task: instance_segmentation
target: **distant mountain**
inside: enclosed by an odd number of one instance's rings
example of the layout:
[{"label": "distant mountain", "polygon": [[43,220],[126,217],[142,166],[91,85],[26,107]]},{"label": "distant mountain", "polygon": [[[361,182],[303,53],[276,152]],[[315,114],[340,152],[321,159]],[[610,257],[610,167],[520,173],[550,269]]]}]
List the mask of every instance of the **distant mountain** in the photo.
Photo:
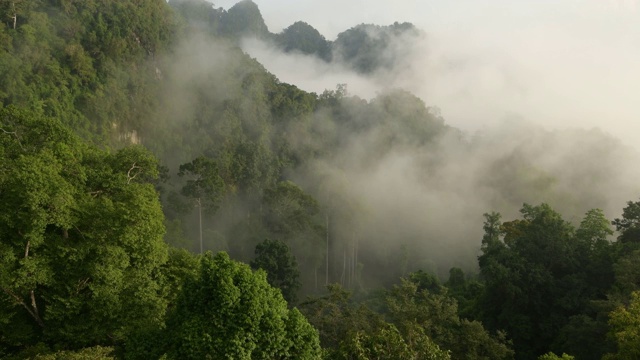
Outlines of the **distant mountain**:
[{"label": "distant mountain", "polygon": [[252,0],[242,0],[229,9],[222,18],[220,31],[222,35],[228,35],[236,37],[247,36],[251,36],[262,37],[270,34],[258,7]]},{"label": "distant mountain", "polygon": [[369,74],[381,69],[389,69],[397,65],[400,55],[399,50],[409,42],[423,36],[423,32],[410,23],[396,23],[386,26],[382,26],[370,24],[361,24],[340,33],[335,41],[328,41],[312,26],[303,22],[297,22],[274,36],[276,44],[285,52],[297,52],[310,55],[314,55],[328,62],[342,62],[356,71],[363,74]]},{"label": "distant mountain", "polygon": [[361,24],[340,33],[334,42],[328,40],[316,29],[308,23],[301,21],[296,22],[279,33],[271,33],[265,23],[258,6],[252,0],[242,0],[227,10],[214,8],[212,4],[204,0],[172,0],[168,2],[188,21],[192,28],[209,28],[211,33],[234,40],[246,37],[255,37],[272,42],[283,51],[289,53],[298,53],[315,56],[327,62],[340,62],[362,74],[369,74],[381,69],[390,69],[397,65],[402,56],[401,50],[413,41],[425,34],[411,23],[396,23],[386,26],[367,24]]},{"label": "distant mountain", "polygon": [[326,61],[331,61],[332,56],[331,47],[331,43],[317,30],[310,25],[302,21],[298,21],[284,30],[280,33],[275,35],[275,42],[286,52],[299,52],[304,54],[315,55]]},{"label": "distant mountain", "polygon": [[391,68],[396,64],[398,59],[397,48],[403,44],[408,39],[414,40],[422,35],[422,32],[410,23],[397,23],[387,26],[381,26],[369,24],[361,24],[343,32],[338,35],[336,40],[332,44],[332,52],[334,60],[344,62],[360,73],[370,73],[382,68]]},{"label": "distant mountain", "polygon": [[242,0],[227,10],[220,8],[215,8],[214,4],[205,0],[170,0],[169,5],[176,10],[187,23],[192,31],[196,32],[206,30],[213,35],[226,37],[233,39],[239,39],[246,36],[254,36],[260,38],[264,38],[272,36],[267,27],[258,6],[250,0]]}]

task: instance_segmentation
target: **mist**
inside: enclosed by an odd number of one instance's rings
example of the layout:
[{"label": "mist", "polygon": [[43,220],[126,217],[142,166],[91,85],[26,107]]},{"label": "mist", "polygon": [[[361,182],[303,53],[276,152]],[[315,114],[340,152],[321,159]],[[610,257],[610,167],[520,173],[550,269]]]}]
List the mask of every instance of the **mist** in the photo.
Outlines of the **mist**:
[{"label": "mist", "polygon": [[[317,199],[329,221],[333,279],[339,278],[343,256],[350,244],[357,241],[367,259],[364,268],[372,280],[400,275],[421,268],[444,278],[452,265],[474,272],[481,243],[483,212],[500,211],[506,221],[516,218],[523,203],[548,203],[576,226],[588,210],[601,207],[609,219],[619,217],[626,201],[637,199],[640,192],[637,145],[634,138],[640,131],[640,110],[631,98],[640,91],[640,67],[633,66],[640,50],[628,44],[638,36],[636,27],[624,27],[636,17],[631,4],[572,3],[548,14],[550,4],[509,5],[498,1],[484,10],[469,1],[455,5],[434,2],[423,20],[415,19],[416,12],[397,12],[427,5],[408,2],[386,13],[370,3],[362,21],[386,25],[396,21],[412,21],[425,32],[419,36],[398,37],[385,55],[394,60],[394,66],[364,76],[339,60],[328,63],[313,56],[281,52],[275,45],[255,39],[244,39],[240,47],[281,81],[318,94],[346,83],[347,95],[341,105],[351,121],[369,122],[363,108],[402,88],[420,98],[392,97],[392,101],[407,102],[406,114],[429,112],[428,119],[441,119],[447,129],[425,143],[390,143],[383,141],[390,129],[375,124],[362,134],[351,131],[320,109],[310,120],[313,126],[327,129],[342,144],[300,168],[292,169],[286,175]],[[229,96],[225,84],[239,82],[242,75],[237,73],[237,55],[229,55],[230,47],[201,40],[186,42],[171,60],[167,77],[176,85],[164,99],[173,118],[203,117],[190,112],[192,100],[204,96],[212,99],[212,108]],[[300,19],[319,29],[329,39],[359,22],[341,27],[347,19],[333,16],[331,23],[314,22],[309,13],[285,12],[293,18],[271,17],[278,5],[257,2],[272,33]],[[209,227],[214,229],[216,241],[223,243],[222,250],[230,250],[239,215],[256,205],[235,203],[234,208],[224,208]],[[402,274],[376,271],[399,261],[408,263]],[[297,128],[279,128],[272,135],[296,134]],[[247,107],[265,108],[255,99],[243,99]],[[339,5],[324,4],[332,13],[341,10]],[[207,149],[189,149],[186,143],[184,148],[196,154]],[[478,11],[474,17],[463,5]],[[394,123],[393,114],[387,114],[389,123]],[[602,21],[592,21],[601,13]]]},{"label": "mist", "polygon": [[398,53],[404,56],[392,73],[364,79],[345,74],[342,68],[328,69],[309,59],[282,57],[253,42],[245,43],[245,50],[281,79],[309,91],[318,91],[335,86],[331,81],[342,76],[351,94],[369,98],[378,90],[387,87],[400,87],[415,93],[430,105],[439,107],[450,124],[472,131],[495,125],[508,115],[517,114],[547,128],[598,127],[635,147],[634,134],[640,133],[640,108],[636,106],[634,95],[640,91],[640,68],[636,61],[640,56],[640,14],[636,9],[636,1],[601,1],[581,0],[561,3],[525,1],[516,3],[495,0],[487,2],[404,1],[391,7],[385,2],[350,1],[341,5],[332,2],[319,4],[305,1],[287,4],[287,11],[280,11],[285,2],[257,2],[271,32],[277,32],[298,20],[305,21],[316,28],[329,40],[334,40],[337,34],[361,23],[388,25],[394,22],[411,22],[427,33],[420,42],[403,45],[410,48]]},{"label": "mist", "polygon": [[[480,254],[483,214],[498,210],[506,221],[518,218],[523,203],[535,204],[548,203],[568,221],[578,226],[587,210],[595,208],[603,209],[609,220],[619,216],[627,201],[637,198],[640,188],[637,182],[640,172],[636,165],[640,158],[635,150],[600,130],[547,130],[536,124],[520,120],[506,120],[495,126],[474,135],[466,135],[453,128],[438,137],[434,143],[418,146],[396,146],[380,151],[378,132],[386,131],[379,128],[359,136],[345,132],[347,145],[336,150],[336,156],[319,159],[304,170],[292,175],[294,179],[323,203],[334,203],[340,210],[337,221],[346,220],[333,235],[344,241],[357,241],[369,255],[370,265],[375,269],[385,269],[403,256],[409,265],[406,271],[427,270],[443,279],[447,278],[449,268],[456,266],[472,273],[476,271],[476,257]],[[377,279],[393,274],[373,270]]]}]

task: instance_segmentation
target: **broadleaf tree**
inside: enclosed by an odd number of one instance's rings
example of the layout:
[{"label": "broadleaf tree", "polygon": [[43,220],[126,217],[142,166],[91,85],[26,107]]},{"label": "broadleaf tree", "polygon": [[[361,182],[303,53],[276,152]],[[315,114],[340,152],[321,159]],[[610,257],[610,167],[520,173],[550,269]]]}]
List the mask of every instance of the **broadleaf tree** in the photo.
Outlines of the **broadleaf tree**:
[{"label": "broadleaf tree", "polygon": [[163,216],[157,192],[150,180],[157,176],[157,163],[153,156],[140,147],[124,148],[114,152],[103,151],[84,144],[57,120],[13,107],[0,110],[0,152],[4,160],[0,164],[0,222],[0,351],[17,352],[39,343],[62,349],[77,349],[89,346],[122,344],[131,332],[150,323],[158,325],[167,304],[161,295],[159,269],[167,258],[167,250],[162,238],[164,233]]}]

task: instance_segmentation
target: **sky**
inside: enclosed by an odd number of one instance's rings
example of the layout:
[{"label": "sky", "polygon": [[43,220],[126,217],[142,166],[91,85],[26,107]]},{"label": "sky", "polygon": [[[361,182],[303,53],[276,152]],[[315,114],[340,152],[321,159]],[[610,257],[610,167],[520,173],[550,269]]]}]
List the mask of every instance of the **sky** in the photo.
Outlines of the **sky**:
[{"label": "sky", "polygon": [[[413,54],[405,69],[379,81],[361,78],[343,69],[327,69],[312,59],[290,58],[251,42],[246,50],[283,81],[293,83],[306,90],[320,92],[326,88],[333,89],[337,83],[347,83],[351,94],[372,98],[384,86],[402,87],[415,93],[429,105],[439,107],[448,123],[467,130],[480,131],[485,127],[496,125],[508,118],[523,118],[548,128],[601,128],[640,150],[636,140],[640,130],[640,7],[639,0],[402,0],[393,2],[374,0],[335,0],[315,1],[256,0],[270,32],[278,32],[296,21],[305,21],[317,29],[329,40],[334,40],[337,34],[360,23],[387,24],[410,21],[427,33],[424,43],[412,46]],[[236,0],[214,1],[214,7],[230,8]]]}]

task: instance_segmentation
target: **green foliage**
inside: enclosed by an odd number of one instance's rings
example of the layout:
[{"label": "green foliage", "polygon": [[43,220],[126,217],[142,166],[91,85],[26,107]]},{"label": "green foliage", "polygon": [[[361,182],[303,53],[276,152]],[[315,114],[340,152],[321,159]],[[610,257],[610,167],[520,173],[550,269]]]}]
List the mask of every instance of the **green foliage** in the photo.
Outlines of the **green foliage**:
[{"label": "green foliage", "polygon": [[326,350],[329,358],[337,355],[342,342],[349,338],[350,334],[354,334],[360,332],[367,334],[371,334],[377,329],[385,326],[385,323],[381,315],[371,310],[364,304],[358,304],[352,301],[351,294],[337,284],[332,284],[327,287],[328,291],[327,295],[320,297],[308,299],[299,305],[301,310],[309,321],[318,331],[322,348]]},{"label": "green foliage", "polygon": [[616,230],[621,233],[618,239],[621,243],[640,243],[640,201],[633,202],[629,201],[623,211],[622,218],[617,218],[611,223],[616,226]]},{"label": "green foliage", "polygon": [[171,307],[175,306],[179,295],[182,291],[183,284],[196,278],[198,273],[199,262],[198,258],[189,252],[183,249],[173,248],[169,248],[169,254],[168,261],[164,264],[162,269],[163,279],[163,283],[166,289],[165,297]]},{"label": "green foliage", "polygon": [[181,191],[182,195],[195,200],[198,206],[206,209],[211,212],[215,212],[219,206],[224,190],[224,182],[220,176],[217,163],[211,159],[203,157],[198,157],[191,162],[181,165],[179,171],[178,175],[190,177]]},{"label": "green foliage", "polygon": [[609,321],[610,327],[610,335],[615,341],[617,345],[617,352],[605,355],[604,359],[611,360],[618,360],[637,359],[640,355],[640,292],[635,291],[631,295],[631,300],[627,306],[621,306],[611,312]]},{"label": "green foliage", "polygon": [[269,34],[268,30],[257,5],[252,0],[241,0],[229,9],[227,13],[222,18],[220,30],[222,34],[233,37],[238,38],[249,35],[259,37],[263,37]]},{"label": "green foliage", "polygon": [[266,189],[263,198],[263,202],[267,208],[264,215],[264,221],[267,227],[272,233],[281,238],[288,239],[295,235],[305,231],[311,228],[313,224],[313,217],[319,213],[319,206],[316,200],[291,181],[281,181],[274,188]]},{"label": "green foliage", "polygon": [[263,358],[319,358],[320,349],[316,332],[296,310],[288,310],[286,303],[279,292],[268,284],[264,272],[252,272],[249,266],[232,261],[225,253],[220,253],[215,256],[208,254],[201,258],[200,267],[197,278],[185,282],[176,308],[167,321],[170,343],[168,357],[178,359],[229,358],[240,359]]},{"label": "green foliage", "polygon": [[[268,282],[279,287],[286,299],[292,302],[299,282],[292,252],[299,258],[304,283],[318,282],[319,263],[325,259],[324,236],[338,260],[326,262],[336,276],[349,260],[349,275],[343,270],[343,283],[365,285],[362,269],[377,267],[375,250],[357,240],[371,228],[357,220],[366,209],[349,195],[350,186],[336,186],[335,174],[377,167],[384,158],[399,151],[425,154],[428,173],[441,161],[439,139],[450,132],[439,113],[412,94],[398,90],[381,93],[370,102],[348,94],[346,84],[319,96],[281,82],[237,46],[237,40],[246,35],[272,39],[285,50],[313,54],[327,61],[341,61],[367,75],[402,63],[395,46],[423,35],[410,24],[361,25],[340,34],[333,45],[307,23],[297,22],[278,35],[270,34],[255,3],[243,0],[227,12],[200,0],[57,0],[0,0],[0,199],[5,209],[0,211],[0,358],[108,358],[115,355],[142,359],[166,356],[200,358],[206,356],[318,358],[318,334],[297,310],[290,310]],[[318,329],[327,354],[338,358],[422,358],[477,358],[509,358],[512,354],[502,329],[513,339],[518,358],[532,359],[550,350],[592,360],[609,351],[611,358],[635,358],[631,315],[640,284],[639,237],[640,202],[629,202],[620,219],[613,220],[620,240],[612,245],[610,224],[601,210],[590,210],[576,229],[546,205],[523,207],[523,218],[502,224],[499,213],[487,214],[479,262],[482,282],[467,279],[461,269],[453,268],[445,286],[428,273],[418,272],[386,294],[358,302],[333,286],[328,296],[307,301],[303,309]],[[525,197],[555,198],[559,175],[534,165],[521,150],[504,155],[487,168],[485,185],[501,190],[509,202]],[[249,259],[257,241],[269,237],[286,241],[259,244],[253,266],[267,270],[266,279],[225,258],[198,258],[183,250],[167,250],[162,240],[167,225],[166,241],[184,246],[195,231],[192,200],[209,210],[199,230],[237,258]],[[410,249],[401,247],[402,259],[374,281],[388,283],[407,271]],[[167,164],[162,187],[166,222],[158,200],[158,168],[155,158],[141,146],[127,147],[130,143],[144,143]],[[86,139],[115,148],[105,151],[82,142],[69,129]],[[595,177],[579,175],[594,182],[610,175],[603,165]],[[605,338],[607,327],[620,352],[611,349]],[[347,156],[358,143],[358,163]],[[602,199],[602,194],[592,193],[587,203]],[[327,219],[318,219],[321,207],[327,211]],[[582,160],[594,153],[581,151]]]},{"label": "green foliage", "polygon": [[393,324],[389,324],[378,329],[371,335],[361,331],[350,334],[349,338],[342,343],[339,353],[335,358],[338,359],[349,359],[366,360],[370,359],[407,360],[449,360],[451,357],[448,352],[442,350],[426,336],[422,333],[414,334],[407,343]]},{"label": "green foliage", "polygon": [[400,358],[444,358],[469,359],[509,359],[514,356],[503,335],[492,336],[477,322],[462,320],[458,317],[455,300],[447,296],[444,288],[438,287],[442,294],[432,293],[425,289],[418,291],[418,284],[404,279],[401,284],[395,287],[380,299],[369,299],[372,306],[381,301],[379,312],[375,312],[363,302],[359,303],[350,299],[350,294],[335,285],[329,287],[330,292],[327,296],[306,301],[301,305],[310,322],[319,329],[322,346],[328,351],[329,358],[393,358],[394,354]]},{"label": "green foliage", "polygon": [[302,117],[310,115],[315,110],[316,104],[316,98],[315,94],[311,94],[303,91],[293,85],[282,83],[276,83],[270,94],[269,102],[271,111],[277,122],[298,120]]},{"label": "green foliage", "polygon": [[538,360],[572,360],[575,358],[572,356],[568,355],[565,353],[562,354],[562,356],[559,356],[553,353],[554,352],[549,352],[549,353],[542,355],[538,357]]},{"label": "green foliage", "polygon": [[113,355],[113,350],[112,348],[96,346],[96,347],[87,348],[76,351],[59,351],[52,354],[44,355],[37,355],[31,359],[36,360],[113,360],[117,359]]},{"label": "green foliage", "polygon": [[221,19],[224,13],[221,9],[215,9],[213,4],[205,0],[172,0],[168,2],[170,6],[175,9],[188,24],[191,28],[191,32],[196,33],[201,32],[213,34],[217,34]]},{"label": "green foliage", "polygon": [[405,338],[421,330],[437,344],[444,349],[450,350],[453,358],[460,359],[509,359],[513,357],[513,352],[508,346],[503,334],[499,334],[495,337],[490,335],[479,322],[460,319],[458,315],[456,301],[447,295],[442,287],[435,292],[420,287],[420,283],[413,280],[404,280],[390,291],[386,297],[388,316],[391,322],[396,325]]},{"label": "green foliage", "polygon": [[613,267],[615,278],[615,282],[613,283],[612,294],[616,299],[626,300],[631,292],[640,290],[640,264],[638,260],[640,257],[640,249],[628,251],[624,252],[618,256]]},{"label": "green foliage", "polygon": [[379,69],[390,68],[398,61],[393,56],[389,56],[394,42],[404,36],[408,36],[416,38],[420,35],[419,31],[410,23],[403,23],[401,24],[397,22],[389,26],[380,26],[368,24],[362,24],[352,28],[339,34],[332,46],[333,54],[334,58],[341,59],[357,71],[364,74],[371,73]]},{"label": "green foliage", "polygon": [[444,285],[448,289],[447,293],[457,301],[458,308],[458,312],[461,318],[472,319],[479,319],[477,300],[481,296],[483,289],[483,284],[476,280],[467,280],[462,269],[454,267],[450,269],[448,281]]},{"label": "green foliage", "polygon": [[[588,212],[577,231],[558,214],[547,205],[533,206],[525,204],[522,210],[523,219],[500,224],[498,214],[487,215],[482,253],[479,259],[481,275],[485,283],[485,289],[478,305],[483,320],[491,329],[504,329],[513,340],[517,356],[524,359],[538,356],[550,348],[553,343],[561,350],[569,350],[573,353],[582,352],[580,348],[573,347],[569,349],[573,336],[583,336],[571,332],[576,330],[577,316],[585,313],[591,306],[590,300],[604,300],[612,280],[612,246],[606,239],[611,232],[601,211],[593,210]],[[588,338],[600,354],[606,348],[605,341],[598,326],[592,326]],[[599,356],[597,352],[589,355],[595,358]],[[561,341],[561,332],[565,338]]]},{"label": "green foliage", "polygon": [[279,34],[276,35],[275,40],[285,52],[299,52],[303,54],[315,55],[326,61],[331,61],[331,52],[330,43],[314,28],[310,25],[302,21],[298,21],[285,29]]},{"label": "green foliage", "polygon": [[263,269],[267,274],[267,280],[270,285],[281,290],[284,299],[290,304],[295,304],[297,297],[297,292],[302,284],[299,281],[299,272],[297,262],[288,245],[282,241],[267,239],[257,245],[255,249],[256,258],[249,263],[253,269]]},{"label": "green foliage", "polygon": [[79,349],[74,351],[64,350],[54,351],[50,350],[47,346],[42,343],[39,343],[34,346],[28,348],[20,353],[2,358],[8,360],[22,360],[26,359],[33,360],[115,360],[114,349],[110,347],[97,346]]},{"label": "green foliage", "polygon": [[30,109],[44,115],[56,117],[87,138],[115,143],[135,141],[135,131],[140,129],[140,119],[147,117],[156,101],[153,95],[157,84],[157,63],[148,60],[167,48],[175,29],[173,14],[163,0],[117,1],[72,0],[59,2],[20,0],[3,2],[3,4],[17,4],[18,18],[16,31],[1,29],[5,40],[0,43],[0,102],[5,105],[13,104]]},{"label": "green foliage", "polygon": [[78,348],[100,344],[119,344],[136,328],[157,323],[167,304],[160,294],[159,268],[167,260],[167,251],[162,239],[164,233],[163,216],[155,188],[150,182],[158,175],[156,159],[140,147],[125,148],[113,153],[98,150],[85,145],[58,121],[12,107],[0,109],[0,151],[4,160],[0,168],[0,201],[6,205],[0,216],[0,284],[3,304],[0,337],[3,347],[19,349],[39,341],[62,348]]},{"label": "green foliage", "polygon": [[374,119],[380,123],[382,129],[385,142],[380,145],[410,146],[413,147],[422,146],[428,143],[439,135],[443,133],[446,128],[444,125],[444,120],[438,115],[438,111],[426,106],[423,100],[412,94],[403,90],[393,90],[381,94],[371,101]]}]

